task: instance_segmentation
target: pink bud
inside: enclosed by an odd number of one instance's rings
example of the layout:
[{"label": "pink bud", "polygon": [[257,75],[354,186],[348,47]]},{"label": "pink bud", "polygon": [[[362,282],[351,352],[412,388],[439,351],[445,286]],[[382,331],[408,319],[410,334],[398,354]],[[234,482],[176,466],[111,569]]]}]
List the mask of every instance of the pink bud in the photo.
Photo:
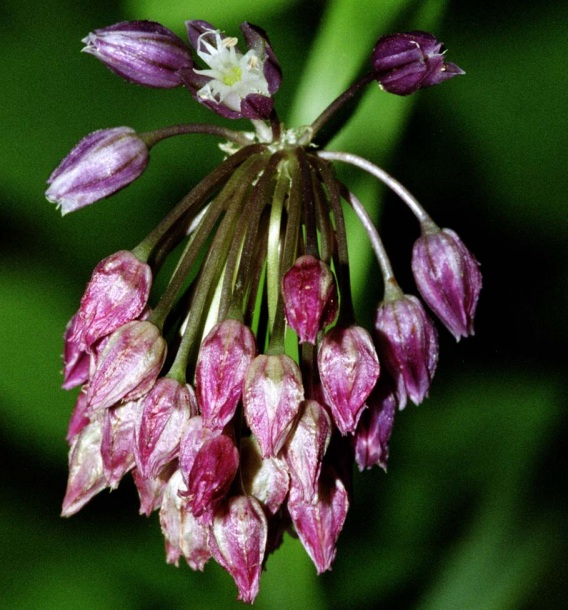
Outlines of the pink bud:
[{"label": "pink bud", "polygon": [[258,594],[260,579],[267,540],[267,521],[261,506],[257,500],[249,496],[233,496],[226,504],[217,511],[213,524],[210,545],[212,556],[219,564],[231,574],[239,591],[238,599],[246,603],[252,603]]},{"label": "pink bud", "polygon": [[324,408],[317,402],[313,400],[303,401],[301,414],[291,435],[284,448],[283,454],[290,471],[292,485],[298,488],[300,495],[307,501],[311,501],[316,492],[321,468],[321,463],[330,441],[332,430],[332,422]]},{"label": "pink bud", "polygon": [[182,384],[172,378],[164,377],[157,380],[150,392],[144,397],[141,418],[136,433],[135,457],[137,466],[143,477],[156,477],[166,464],[178,456],[180,441],[190,418],[197,414],[197,403],[193,389],[188,384]]},{"label": "pink bud", "polygon": [[305,501],[300,494],[292,490],[288,503],[288,507],[294,526],[303,545],[316,567],[318,574],[330,569],[336,553],[336,543],[343,526],[349,506],[348,494],[343,484],[330,467],[325,466],[322,470],[316,498],[310,502]]},{"label": "pink bud", "polygon": [[205,443],[220,434],[204,426],[201,416],[196,416],[191,418],[187,424],[184,434],[181,439],[180,444],[179,464],[186,488],[189,483],[189,476],[197,454],[201,448]]},{"label": "pink bud", "polygon": [[62,516],[68,517],[79,511],[89,500],[106,487],[106,481],[103,470],[103,465],[100,448],[101,444],[101,420],[95,420],[84,428],[74,441],[69,454],[69,474],[66,492],[62,508]]},{"label": "pink bud", "polygon": [[89,379],[89,354],[85,352],[73,338],[77,327],[79,312],[77,312],[71,319],[67,325],[64,335],[63,371],[64,377],[62,388],[68,390],[83,384]]},{"label": "pink bud", "polygon": [[254,336],[250,329],[236,320],[226,319],[212,329],[201,345],[196,368],[196,391],[204,423],[207,427],[220,430],[232,419],[241,396],[245,374],[248,366],[256,354],[256,344]]},{"label": "pink bud", "polygon": [[112,334],[100,355],[88,389],[87,399],[91,412],[109,407],[120,401],[134,400],[141,397],[152,388],[160,371],[166,355],[166,343],[156,326],[146,321],[134,321],[124,325]]},{"label": "pink bud", "polygon": [[318,354],[318,366],[325,399],[330,408],[336,424],[343,435],[354,431],[367,399],[377,380],[380,369],[377,355],[370,336],[365,329],[355,326],[344,328],[336,326],[327,333],[323,339]]},{"label": "pink bud", "polygon": [[69,424],[66,440],[71,445],[77,436],[84,428],[84,427],[90,423],[90,419],[87,415],[87,408],[86,393],[82,390],[78,396],[75,405]]},{"label": "pink bud", "polygon": [[303,390],[299,368],[291,358],[285,355],[259,355],[252,362],[247,371],[243,394],[244,413],[247,423],[258,441],[263,457],[271,457],[277,455],[287,439],[300,407],[300,403],[303,399]]},{"label": "pink bud", "polygon": [[154,511],[161,507],[165,489],[168,482],[173,473],[177,468],[177,462],[173,461],[166,465],[156,477],[143,478],[136,467],[132,471],[133,478],[137,489],[140,501],[140,508],[139,513],[148,516]]},{"label": "pink bud", "polygon": [[185,508],[185,501],[180,497],[186,490],[180,471],[178,469],[171,477],[166,487],[160,511],[160,522],[166,545],[167,563],[178,565],[179,557],[183,554],[192,569],[202,571],[205,565],[211,556],[208,543],[209,537],[208,529],[197,521],[190,511]]},{"label": "pink bud", "polygon": [[100,262],[95,269],[83,296],[73,329],[72,339],[83,350],[89,348],[96,340],[113,332],[121,326],[135,319],[143,312],[148,299],[152,278],[150,266],[143,263],[129,251],[119,251]]},{"label": "pink bud", "polygon": [[315,344],[318,331],[323,329],[334,321],[337,314],[338,304],[335,279],[329,266],[311,255],[305,255],[298,258],[295,263],[284,275],[282,281],[282,292],[286,318],[289,325],[298,335],[300,342],[308,342]]}]

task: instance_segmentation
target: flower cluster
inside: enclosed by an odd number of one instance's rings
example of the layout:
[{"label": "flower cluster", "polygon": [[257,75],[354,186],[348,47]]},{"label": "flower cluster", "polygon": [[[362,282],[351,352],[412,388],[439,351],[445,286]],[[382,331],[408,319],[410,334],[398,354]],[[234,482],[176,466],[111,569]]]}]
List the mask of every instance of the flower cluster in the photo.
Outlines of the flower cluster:
[{"label": "flower cluster", "polygon": [[[197,101],[225,118],[251,118],[255,132],[240,132],[212,125],[177,125],[141,135],[126,126],[98,131],[81,140],[50,177],[47,197],[67,213],[106,197],[138,178],[148,165],[148,152],[159,140],[180,134],[205,133],[224,138],[225,161],[196,185],[138,246],[111,255],[96,266],[80,304],[65,332],[63,388],[82,386],[69,426],[69,478],[62,515],[73,515],[101,490],[114,487],[130,472],[139,492],[141,514],[158,510],[169,564],[184,558],[192,569],[201,570],[211,557],[232,575],[243,601],[252,602],[258,593],[261,572],[269,555],[281,544],[285,531],[295,531],[320,574],[331,567],[350,503],[353,463],[361,470],[377,465],[385,469],[395,413],[411,401],[417,405],[427,396],[438,358],[437,331],[420,300],[400,289],[379,235],[361,202],[333,173],[332,162],[350,163],[375,176],[396,192],[418,218],[422,234],[414,246],[412,268],[418,289],[429,307],[456,338],[471,335],[481,279],[476,260],[453,231],[439,228],[409,192],[379,167],[353,154],[317,149],[317,132],[337,110],[374,80],[385,90],[402,96],[462,73],[442,59],[440,43],[423,31],[380,38],[371,57],[372,70],[332,103],[308,128],[284,130],[272,102],[281,82],[280,67],[264,30],[245,22],[241,27],[247,50],[242,54],[237,41],[203,21],[188,21],[187,32],[192,50],[172,32],[157,23],[138,20],[97,30],[86,38],[86,49],[124,79],[152,88],[187,87]],[[352,305],[343,205],[351,206],[366,229],[384,280],[384,298],[378,307],[372,333],[357,324]],[[182,253],[161,297],[152,290],[155,278],[180,244]]]}]

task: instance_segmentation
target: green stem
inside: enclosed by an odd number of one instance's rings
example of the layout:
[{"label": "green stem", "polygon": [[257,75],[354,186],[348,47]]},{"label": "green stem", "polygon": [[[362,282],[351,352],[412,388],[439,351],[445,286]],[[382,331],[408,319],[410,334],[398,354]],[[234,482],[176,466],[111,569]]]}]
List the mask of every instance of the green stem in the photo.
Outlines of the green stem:
[{"label": "green stem", "polygon": [[195,134],[202,134],[218,136],[238,144],[245,146],[250,144],[251,140],[245,133],[232,130],[219,126],[207,124],[177,124],[153,131],[137,134],[146,144],[150,148],[162,140],[178,135]]}]

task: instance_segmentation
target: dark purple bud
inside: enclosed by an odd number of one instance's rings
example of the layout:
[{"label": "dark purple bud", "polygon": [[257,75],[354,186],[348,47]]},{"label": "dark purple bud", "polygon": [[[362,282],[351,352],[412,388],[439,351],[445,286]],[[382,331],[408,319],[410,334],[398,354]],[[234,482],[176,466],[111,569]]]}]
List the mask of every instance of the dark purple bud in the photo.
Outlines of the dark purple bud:
[{"label": "dark purple bud", "polygon": [[390,381],[381,376],[374,389],[367,401],[368,409],[363,413],[354,436],[355,458],[360,471],[379,465],[386,473],[389,454],[389,443],[392,432],[395,413],[398,405],[398,400]]},{"label": "dark purple bud", "polygon": [[338,306],[337,291],[335,279],[329,266],[311,255],[305,255],[298,258],[294,264],[284,275],[282,279],[282,292],[287,323],[298,335],[300,342],[308,342],[315,345],[317,333],[333,322],[337,314]]},{"label": "dark purple bud", "polygon": [[365,329],[355,326],[344,328],[336,326],[324,336],[318,354],[318,367],[326,404],[330,407],[333,418],[340,431],[344,435],[355,430],[366,401],[378,378],[380,369],[377,355],[371,337]]},{"label": "dark purple bud", "polygon": [[425,301],[456,339],[474,334],[473,323],[482,282],[479,264],[455,232],[449,229],[425,231],[414,245],[412,257],[412,269],[417,286]]},{"label": "dark purple bud", "polygon": [[417,31],[406,33],[399,33],[381,37],[376,44],[371,56],[372,66],[375,78],[385,91],[399,95],[408,95],[420,89],[441,83],[453,77],[464,73],[456,64],[444,62],[444,45],[429,33]]},{"label": "dark purple bud", "polygon": [[49,187],[46,192],[47,199],[61,207],[62,216],[109,196],[123,188],[139,177],[146,168],[149,158],[147,146],[129,126],[95,131],[84,138],[77,144],[51,175],[48,181]]},{"label": "dark purple bud", "polygon": [[73,325],[71,340],[79,345],[80,349],[86,350],[97,340],[113,332],[121,326],[139,317],[146,306],[152,281],[152,274],[150,266],[143,263],[129,251],[119,251],[103,260],[97,265],[81,300],[81,304]]},{"label": "dark purple bud", "polygon": [[212,528],[210,546],[213,557],[233,578],[239,591],[238,599],[246,603],[252,603],[258,594],[263,561],[266,549],[268,524],[263,510],[256,498],[248,496],[234,496],[223,506],[216,513]]},{"label": "dark purple bud", "polygon": [[289,435],[300,407],[300,403],[304,398],[301,374],[295,362],[289,357],[285,355],[259,355],[252,362],[247,371],[243,394],[243,402],[245,418],[261,449],[261,453],[263,457],[277,456]]},{"label": "dark purple bud", "polygon": [[88,380],[90,360],[89,354],[79,346],[78,342],[73,338],[77,327],[78,317],[78,311],[71,319],[67,325],[64,336],[63,370],[64,380],[61,388],[68,390],[83,384]]},{"label": "dark purple bud", "polygon": [[150,21],[132,21],[119,23],[90,33],[83,41],[87,45],[82,51],[92,54],[118,75],[133,83],[156,88],[172,88],[182,84],[178,70],[191,67],[193,63],[190,51],[181,39],[171,31],[158,23]]},{"label": "dark purple bud", "polygon": [[437,332],[432,322],[425,312],[421,302],[414,296],[401,294],[400,298],[388,298],[378,306],[375,321],[375,327],[378,353],[382,363],[388,370],[396,385],[400,409],[404,408],[408,397],[418,406],[426,396],[435,372],[438,358],[438,349]]},{"label": "dark purple bud", "polygon": [[204,340],[200,348],[195,375],[197,396],[204,425],[212,429],[221,430],[233,417],[238,403],[241,397],[246,370],[256,354],[256,344],[254,336],[250,329],[237,320],[227,319],[214,327]]}]

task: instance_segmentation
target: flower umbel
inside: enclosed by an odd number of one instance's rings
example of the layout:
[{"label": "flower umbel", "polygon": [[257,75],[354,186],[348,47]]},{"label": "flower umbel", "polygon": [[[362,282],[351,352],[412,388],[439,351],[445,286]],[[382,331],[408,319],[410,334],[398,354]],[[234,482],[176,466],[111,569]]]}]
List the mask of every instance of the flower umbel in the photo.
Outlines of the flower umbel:
[{"label": "flower umbel", "polygon": [[[294,529],[319,574],[331,568],[351,500],[353,466],[386,468],[395,414],[410,400],[418,405],[427,395],[438,360],[437,332],[418,298],[401,290],[380,237],[362,202],[334,175],[332,163],[348,163],[371,174],[392,189],[417,217],[423,231],[413,250],[412,268],[420,294],[455,338],[470,335],[481,284],[478,263],[453,230],[439,229],[412,195],[382,169],[355,154],[318,149],[318,132],[338,110],[376,79],[385,91],[404,96],[462,73],[456,65],[445,62],[441,43],[428,33],[414,32],[380,38],[371,56],[372,69],[335,100],[309,127],[284,130],[274,107],[274,96],[281,84],[281,70],[265,31],[249,23],[240,25],[247,51],[241,51],[237,40],[202,20],[186,21],[189,46],[161,24],[145,21],[125,22],[95,31],[86,38],[87,50],[125,80],[156,88],[187,87],[196,101],[225,118],[250,118],[255,132],[241,132],[209,124],[175,125],[140,134],[127,127],[100,130],[83,138],[51,175],[46,196],[68,213],[109,196],[141,176],[148,162],[148,150],[167,137],[197,133],[221,137],[226,158],[181,200],[139,245],[107,256],[96,268],[64,336],[64,389],[82,386],[68,427],[69,478],[62,514],[70,517],[105,487],[113,489],[131,472],[140,497],[140,513],[149,515],[158,509],[168,563],[177,564],[182,556],[193,570],[202,570],[211,557],[233,577],[242,601],[252,603],[258,594],[262,571],[270,554],[282,544],[285,532]],[[352,302],[344,205],[350,205],[366,231],[380,269],[385,294],[376,311],[374,335],[357,323]],[[151,284],[168,269],[174,269],[161,296],[156,298]]]}]

